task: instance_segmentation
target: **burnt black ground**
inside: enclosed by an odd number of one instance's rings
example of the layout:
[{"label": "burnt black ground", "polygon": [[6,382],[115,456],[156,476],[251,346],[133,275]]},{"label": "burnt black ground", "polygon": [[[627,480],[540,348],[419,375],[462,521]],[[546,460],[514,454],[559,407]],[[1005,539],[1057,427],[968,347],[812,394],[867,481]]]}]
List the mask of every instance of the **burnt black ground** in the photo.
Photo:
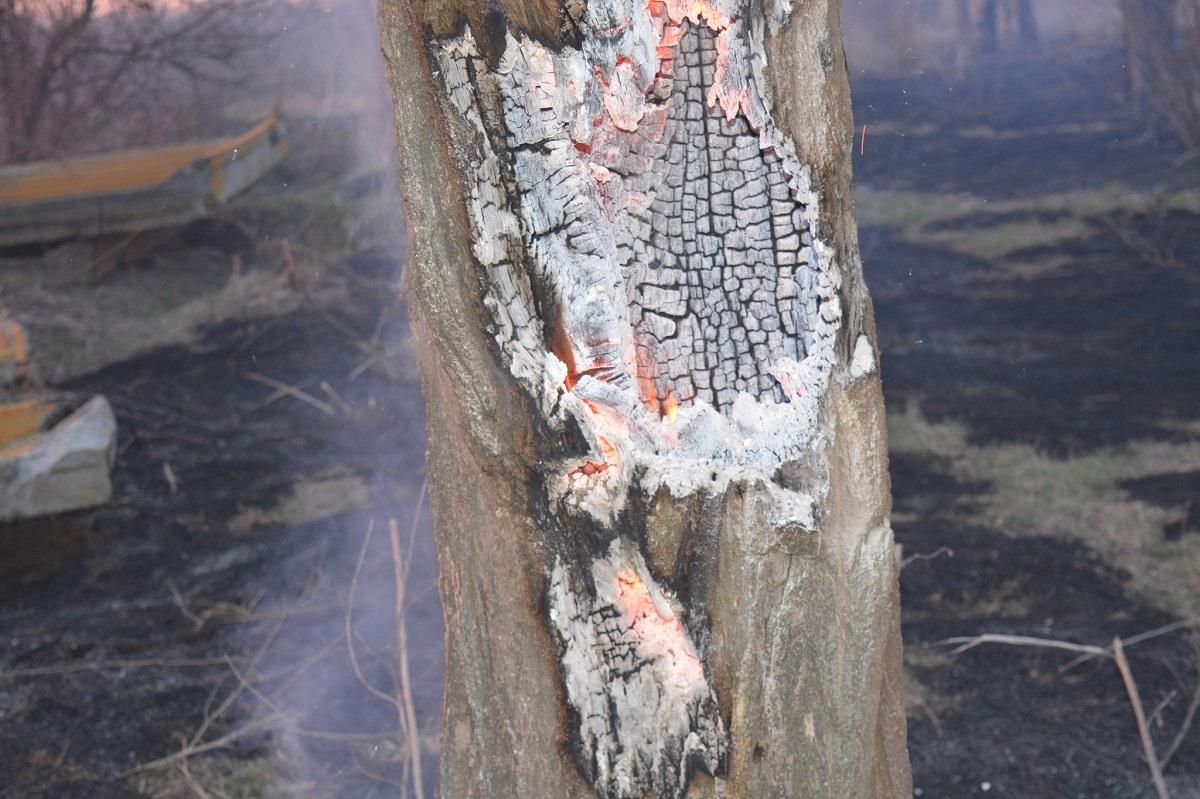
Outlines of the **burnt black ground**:
[{"label": "burnt black ground", "polygon": [[888,398],[894,403],[920,398],[922,410],[933,419],[952,417],[965,422],[975,443],[1024,442],[1061,456],[1140,439],[1178,439],[1177,423],[1195,417],[1200,385],[1200,268],[1200,216],[1178,216],[1170,223],[1186,237],[1179,256],[1190,268],[1163,268],[1141,261],[1101,228],[1085,240],[1067,242],[1059,251],[1071,257],[1071,265],[1041,276],[1005,280],[984,263],[950,252],[905,243],[886,230],[864,230],[862,244],[881,333]]},{"label": "burnt black ground", "polygon": [[[1127,637],[1173,622],[1174,618],[1143,605],[1125,589],[1126,579],[1086,546],[1045,537],[1017,537],[962,522],[963,504],[985,487],[959,484],[940,461],[899,455],[891,460],[897,513],[918,513],[920,521],[895,524],[906,554],[929,553],[948,546],[954,555],[907,564],[901,578],[905,637],[912,675],[930,693],[929,708],[910,717],[910,749],[916,785],[926,797],[984,796],[1109,799],[1153,796],[1134,721],[1119,675],[1110,661],[1093,661],[1062,673],[1071,653],[987,645],[951,658],[951,647],[931,645],[946,638],[988,632],[1039,637],[1105,645],[1116,635]],[[1152,707],[1171,695],[1190,697],[1197,679],[1196,652],[1184,638],[1167,636],[1129,649],[1128,654],[1144,702]],[[1193,734],[1175,757],[1167,774],[1200,786],[1200,736]],[[1163,712],[1163,726],[1155,731],[1160,753],[1169,745],[1181,721],[1185,704],[1177,699]]]},{"label": "burnt black ground", "polygon": [[[973,445],[1024,443],[1061,458],[1142,440],[1187,441],[1179,423],[1196,421],[1200,408],[1200,218],[1180,212],[1121,219],[1173,252],[1172,264],[1155,263],[1115,235],[1111,218],[1089,219],[1089,234],[1055,247],[1066,266],[1034,276],[1007,275],[984,260],[904,241],[898,231],[864,225],[860,240],[877,316],[887,401],[894,409],[916,400],[926,418],[963,422]],[[910,717],[910,746],[916,787],[924,797],[981,796],[1116,799],[1154,795],[1128,701],[1113,664],[1097,661],[1060,673],[1070,654],[986,645],[952,658],[931,642],[988,631],[1102,644],[1175,621],[1128,591],[1129,579],[1084,545],[1050,538],[1012,537],[968,519],[987,486],[960,482],[950,460],[900,453],[891,458],[898,536],[906,555],[952,549],[953,556],[911,562],[902,573],[903,626],[911,673],[924,689],[926,709]],[[944,191],[988,198],[1033,197],[1119,183],[1145,191],[1197,180],[1171,167],[1179,145],[1146,136],[1112,100],[1118,88],[1101,60],[1081,64],[1019,63],[996,75],[989,98],[931,79],[861,81],[854,86],[858,123],[886,118],[895,129],[868,133],[866,156],[854,155],[858,182],[876,190]],[[1186,637],[1168,636],[1129,650],[1143,700],[1152,707],[1177,691],[1154,735],[1161,754],[1173,738],[1200,664]],[[1132,497],[1175,507],[1198,496],[1195,472],[1136,480],[1121,486]],[[1200,732],[1193,731],[1167,771],[1176,795],[1200,791]],[[1053,223],[1045,213],[982,212],[937,225],[940,230],[980,229],[1033,218]],[[962,129],[986,124],[1000,133],[1047,129],[1024,137],[980,139],[961,135]],[[1105,122],[1102,133],[1052,132],[1056,125]],[[903,125],[933,124],[934,135],[901,136]],[[1080,68],[1097,70],[1085,81]]]},{"label": "burnt black ground", "polygon": [[[342,612],[357,554],[369,523],[376,529],[356,598],[358,643],[368,679],[390,692],[392,574],[386,538],[386,519],[398,519],[406,549],[421,480],[424,436],[419,390],[409,369],[393,382],[370,370],[351,382],[347,375],[363,357],[348,331],[368,340],[384,306],[392,308],[384,343],[401,340],[408,325],[390,290],[398,265],[393,252],[365,252],[355,258],[353,303],[331,321],[310,309],[263,321],[214,327],[195,347],[162,349],[76,380],[66,389],[107,394],[115,407],[121,430],[115,501],[101,509],[0,526],[0,619],[2,670],[68,669],[59,675],[0,676],[0,795],[7,797],[128,797],[141,795],[116,774],[179,748],[173,736],[193,734],[214,689],[219,702],[238,682],[220,657],[246,658],[266,646],[256,672],[286,710],[302,713],[308,728],[384,739],[394,735],[395,715],[358,685],[346,661]],[[423,727],[436,729],[441,701],[441,631],[427,514],[421,514],[409,587],[410,659],[417,684],[414,699]],[[288,495],[295,481],[331,472],[359,478],[371,491],[362,506],[318,521],[231,532],[228,523],[243,509],[269,507]],[[354,764],[356,752],[344,745],[305,738],[284,752],[298,776],[317,776],[322,787],[346,796],[365,795],[372,782]],[[352,409],[332,417],[289,397],[264,406],[271,389],[246,377],[252,371],[324,396],[317,384],[326,380]],[[197,614],[222,602],[254,609],[252,619],[219,612],[197,630],[172,599],[171,582]],[[92,667],[99,662],[149,659],[219,659],[211,667]],[[264,715],[248,694],[215,727],[214,737]],[[250,758],[282,745],[259,735],[239,742],[233,756]],[[163,466],[170,463],[179,491],[172,494]],[[388,776],[389,764],[377,761],[371,772]],[[299,668],[309,657],[328,649],[327,657]]]},{"label": "burnt black ground", "polygon": [[1144,502],[1175,512],[1179,518],[1166,524],[1163,531],[1166,540],[1177,540],[1186,534],[1200,534],[1200,471],[1186,470],[1165,473],[1124,481],[1119,485],[1134,497]]}]

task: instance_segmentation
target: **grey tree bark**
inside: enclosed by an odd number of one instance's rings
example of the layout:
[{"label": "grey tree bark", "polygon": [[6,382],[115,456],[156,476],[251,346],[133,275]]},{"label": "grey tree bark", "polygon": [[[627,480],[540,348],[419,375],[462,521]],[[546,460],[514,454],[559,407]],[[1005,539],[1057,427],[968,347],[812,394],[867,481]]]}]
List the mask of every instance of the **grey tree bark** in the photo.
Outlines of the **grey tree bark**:
[{"label": "grey tree bark", "polygon": [[899,797],[911,795],[903,713],[899,614],[883,409],[873,315],[862,277],[850,185],[852,126],[837,0],[380,0],[383,49],[393,90],[410,246],[406,291],[428,414],[428,465],[447,639],[446,694],[439,787],[443,797]]}]

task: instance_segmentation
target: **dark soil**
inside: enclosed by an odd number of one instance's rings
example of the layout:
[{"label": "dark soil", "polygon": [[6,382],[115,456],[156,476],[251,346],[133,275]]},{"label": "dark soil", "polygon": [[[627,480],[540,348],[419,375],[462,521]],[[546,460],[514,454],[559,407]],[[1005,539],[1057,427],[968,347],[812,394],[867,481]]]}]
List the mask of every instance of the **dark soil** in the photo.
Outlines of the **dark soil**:
[{"label": "dark soil", "polygon": [[983,262],[941,250],[905,243],[886,230],[864,230],[862,245],[879,324],[887,395],[892,404],[918,398],[923,411],[933,419],[956,418],[968,424],[973,442],[1027,442],[1054,454],[1074,454],[1139,439],[1178,439],[1178,422],[1194,418],[1200,383],[1200,242],[1193,232],[1200,230],[1200,217],[1175,217],[1183,242],[1177,256],[1186,266],[1171,268],[1149,264],[1110,234],[1098,232],[1087,241],[1069,242],[1056,251],[1071,257],[1071,265],[1038,277],[1004,278]]},{"label": "dark soil", "polygon": [[[1062,673],[1072,653],[987,644],[950,658],[950,647],[930,643],[985,631],[1099,644],[1152,629],[1175,620],[1143,605],[1125,590],[1126,576],[1112,570],[1092,549],[1050,538],[1012,538],[999,531],[962,523],[962,500],[979,488],[958,483],[939,461],[895,456],[891,462],[898,513],[919,512],[920,522],[895,524],[906,555],[951,548],[953,555],[909,562],[901,577],[904,628],[912,675],[929,694],[928,707],[910,718],[910,747],[916,786],[928,797],[978,796],[1123,798],[1153,796],[1134,720],[1118,671],[1108,659],[1088,662]],[[1160,754],[1170,745],[1200,676],[1196,651],[1185,638],[1166,636],[1129,649],[1128,653],[1144,704],[1152,708],[1174,694],[1154,732]],[[1193,734],[1175,756],[1168,773],[1200,785],[1200,735]]]}]

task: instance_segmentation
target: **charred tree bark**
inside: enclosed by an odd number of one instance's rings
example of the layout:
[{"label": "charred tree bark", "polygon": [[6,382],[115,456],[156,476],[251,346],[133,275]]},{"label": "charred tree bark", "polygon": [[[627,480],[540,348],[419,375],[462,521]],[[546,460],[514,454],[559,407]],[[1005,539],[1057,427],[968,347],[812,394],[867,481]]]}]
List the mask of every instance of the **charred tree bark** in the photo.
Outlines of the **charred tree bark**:
[{"label": "charred tree bark", "polygon": [[447,635],[446,703],[441,754],[442,797],[898,797],[911,795],[902,704],[897,572],[891,531],[884,420],[871,305],[862,279],[850,187],[851,116],[837,0],[424,0],[381,0],[383,47],[393,88],[411,248],[406,290],[428,413],[429,469]]}]

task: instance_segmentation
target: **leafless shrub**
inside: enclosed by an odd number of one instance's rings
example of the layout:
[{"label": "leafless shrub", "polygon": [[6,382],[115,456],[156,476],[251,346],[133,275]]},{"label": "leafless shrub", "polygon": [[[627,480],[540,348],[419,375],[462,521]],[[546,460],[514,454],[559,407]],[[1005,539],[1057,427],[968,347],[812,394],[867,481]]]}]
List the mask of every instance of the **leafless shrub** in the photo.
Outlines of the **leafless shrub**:
[{"label": "leafless shrub", "polygon": [[1200,150],[1200,0],[1121,0],[1130,89],[1133,99],[1169,125],[1189,149]]},{"label": "leafless shrub", "polygon": [[213,98],[244,79],[241,56],[268,37],[268,0],[0,0],[0,162],[18,162],[97,150],[117,144],[143,144],[191,133],[204,125],[198,116],[219,106]]}]

